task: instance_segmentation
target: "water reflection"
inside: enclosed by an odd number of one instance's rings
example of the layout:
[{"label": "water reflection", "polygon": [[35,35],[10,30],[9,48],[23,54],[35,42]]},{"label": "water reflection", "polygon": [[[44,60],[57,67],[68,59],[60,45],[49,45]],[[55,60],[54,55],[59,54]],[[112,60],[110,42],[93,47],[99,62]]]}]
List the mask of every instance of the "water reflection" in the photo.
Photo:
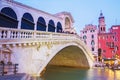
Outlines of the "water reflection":
[{"label": "water reflection", "polygon": [[115,70],[114,73],[114,80],[120,80],[120,70]]},{"label": "water reflection", "polygon": [[50,66],[48,67],[47,68],[45,73],[42,77],[42,79],[38,78],[37,80],[120,80],[120,71],[118,70],[112,71],[114,70],[101,68],[86,69],[71,68],[63,67]]}]

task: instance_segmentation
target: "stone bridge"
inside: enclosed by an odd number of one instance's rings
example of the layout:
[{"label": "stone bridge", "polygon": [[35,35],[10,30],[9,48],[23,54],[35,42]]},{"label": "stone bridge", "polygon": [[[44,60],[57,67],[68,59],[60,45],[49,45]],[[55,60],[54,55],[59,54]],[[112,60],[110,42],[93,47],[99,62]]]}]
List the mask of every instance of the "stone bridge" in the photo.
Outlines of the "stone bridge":
[{"label": "stone bridge", "polygon": [[0,27],[0,61],[4,61],[6,64],[7,62],[18,63],[19,65],[19,67],[18,72],[23,73],[25,73],[39,75],[42,71],[48,64],[51,65],[65,66],[74,67],[92,67],[93,63],[93,59],[92,54],[88,48],[86,46],[80,39],[79,36],[78,36],[74,34],[58,33],[48,32],[37,31],[29,30],[24,30],[16,29],[4,28]]}]

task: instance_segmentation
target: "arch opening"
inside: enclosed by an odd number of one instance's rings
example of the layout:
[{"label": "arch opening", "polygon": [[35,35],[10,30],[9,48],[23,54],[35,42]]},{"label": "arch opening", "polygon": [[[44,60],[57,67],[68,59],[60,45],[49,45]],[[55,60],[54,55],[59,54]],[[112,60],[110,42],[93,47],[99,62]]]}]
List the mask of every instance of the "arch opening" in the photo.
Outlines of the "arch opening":
[{"label": "arch opening", "polygon": [[39,17],[37,23],[37,30],[40,31],[46,31],[46,23],[43,17]]},{"label": "arch opening", "polygon": [[24,13],[23,17],[22,18],[21,25],[21,29],[23,29],[34,30],[34,21],[32,15],[29,13]]},{"label": "arch opening", "polygon": [[70,24],[71,26],[70,21],[68,17],[66,17],[65,20],[65,29],[69,29],[71,27]]},{"label": "arch opening", "polygon": [[1,10],[0,15],[0,27],[11,28],[17,28],[18,25],[17,16],[13,9],[12,9],[8,7],[5,7]]},{"label": "arch opening", "polygon": [[62,26],[60,22],[58,22],[57,25],[57,32],[62,32],[63,28],[62,30]]},{"label": "arch opening", "polygon": [[55,32],[55,25],[53,20],[50,20],[48,24],[48,32]]},{"label": "arch opening", "polygon": [[87,59],[84,53],[79,47],[75,46],[69,46],[67,47],[66,47],[57,53],[48,64],[48,66],[52,66],[50,65],[55,66],[61,66],[70,67],[85,68],[89,68],[89,64]]}]

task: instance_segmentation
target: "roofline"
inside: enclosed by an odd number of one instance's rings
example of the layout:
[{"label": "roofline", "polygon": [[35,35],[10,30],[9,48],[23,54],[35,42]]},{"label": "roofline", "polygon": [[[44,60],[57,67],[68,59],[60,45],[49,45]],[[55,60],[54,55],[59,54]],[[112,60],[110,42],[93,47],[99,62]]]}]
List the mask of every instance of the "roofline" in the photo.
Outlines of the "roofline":
[{"label": "roofline", "polygon": [[73,23],[75,22],[70,12],[63,11],[63,12],[56,13],[55,15],[64,14],[65,15],[69,15]]},{"label": "roofline", "polygon": [[120,25],[112,25],[112,27],[120,27]]},{"label": "roofline", "polygon": [[[41,12],[54,17],[60,19],[62,18],[57,17],[54,15],[46,12],[32,7],[27,5],[13,0],[14,1],[9,1],[9,2],[13,4],[13,3],[17,5],[21,6],[32,9],[36,11]],[[8,2],[8,0],[4,0],[2,1],[7,1]]]}]

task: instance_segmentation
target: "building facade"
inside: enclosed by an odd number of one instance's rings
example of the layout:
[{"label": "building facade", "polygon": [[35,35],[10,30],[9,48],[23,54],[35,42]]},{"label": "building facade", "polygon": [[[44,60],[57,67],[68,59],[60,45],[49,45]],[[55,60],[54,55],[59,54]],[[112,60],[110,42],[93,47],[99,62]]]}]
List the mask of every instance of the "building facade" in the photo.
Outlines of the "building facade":
[{"label": "building facade", "polygon": [[103,13],[100,13],[99,19],[99,23],[98,28],[99,28],[98,39],[98,47],[99,51],[98,54],[99,55],[98,60],[101,61],[107,59],[114,59],[115,52],[114,49],[115,42],[114,44],[115,34],[110,31],[108,32],[106,32],[105,18],[103,15]]},{"label": "building facade", "polygon": [[97,36],[98,38],[98,33],[97,26],[95,25],[89,24],[84,26],[86,27],[82,30],[81,29],[80,35],[83,41],[89,48],[92,52],[94,57],[96,60],[97,62],[97,58],[98,54],[97,56],[98,52],[98,41]]},{"label": "building facade", "polygon": [[115,52],[114,57],[118,57],[120,60],[120,25],[114,25],[110,28],[110,32],[114,34],[114,40],[113,38],[114,46],[114,54]]},{"label": "building facade", "polygon": [[101,59],[115,59],[115,58],[120,56],[120,49],[119,51],[120,45],[119,44],[120,38],[119,33],[120,35],[120,25],[113,25],[109,30],[109,32],[106,32],[105,18],[104,17],[102,13],[101,13],[99,18],[99,22],[98,29],[99,27],[98,40],[98,49],[100,49],[99,57],[99,61],[101,61]]},{"label": "building facade", "polygon": [[101,49],[101,53],[98,55],[102,56],[100,57],[104,59],[109,59],[113,58],[114,54],[114,50],[113,52],[114,48],[114,34],[112,33],[100,33],[102,34],[98,34],[98,48]]},{"label": "building facade", "polygon": [[92,52],[94,56],[97,56],[97,58],[94,58],[98,61],[102,61],[102,59],[113,59],[117,58],[115,57],[120,58],[119,55],[120,57],[120,43],[119,45],[120,39],[120,35],[119,37],[120,31],[120,25],[113,25],[109,30],[109,32],[106,32],[106,27],[105,18],[102,12],[101,12],[98,19],[98,29],[97,26],[91,24],[85,25],[85,28],[84,29],[80,31],[80,36],[85,44],[87,45]]}]

